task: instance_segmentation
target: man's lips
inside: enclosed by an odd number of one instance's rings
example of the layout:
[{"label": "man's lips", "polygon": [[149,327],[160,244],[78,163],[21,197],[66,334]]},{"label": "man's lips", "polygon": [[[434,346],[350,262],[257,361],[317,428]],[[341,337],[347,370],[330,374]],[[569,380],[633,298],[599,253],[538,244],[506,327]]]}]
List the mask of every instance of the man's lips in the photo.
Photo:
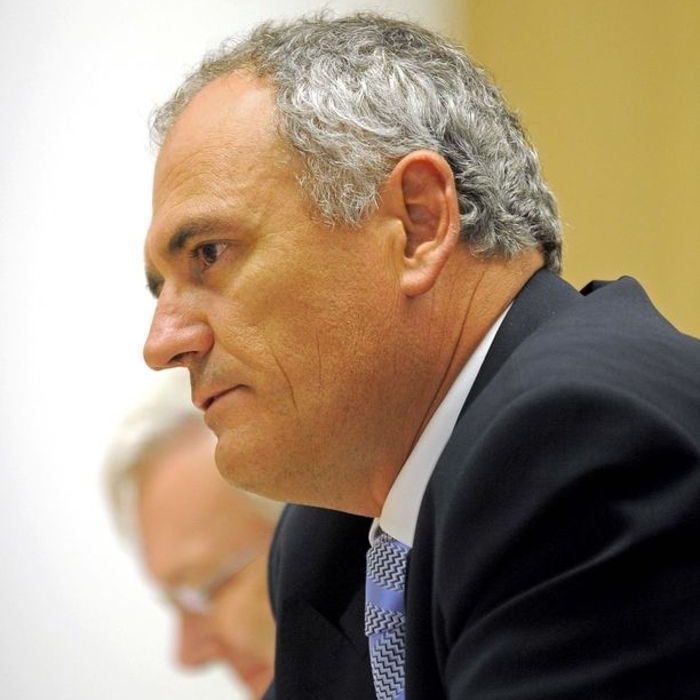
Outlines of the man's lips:
[{"label": "man's lips", "polygon": [[219,399],[223,396],[236,389],[238,385],[235,385],[222,389],[199,391],[195,392],[193,402],[197,408],[205,412]]}]

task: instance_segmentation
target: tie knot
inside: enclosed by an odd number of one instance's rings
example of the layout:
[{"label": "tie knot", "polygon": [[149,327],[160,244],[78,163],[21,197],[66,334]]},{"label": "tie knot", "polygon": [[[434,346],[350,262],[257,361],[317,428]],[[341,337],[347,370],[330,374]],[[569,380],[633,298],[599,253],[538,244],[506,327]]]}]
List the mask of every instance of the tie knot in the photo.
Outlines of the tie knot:
[{"label": "tie knot", "polygon": [[370,579],[383,588],[395,591],[402,591],[404,587],[408,552],[409,548],[380,529],[367,554],[367,574]]}]

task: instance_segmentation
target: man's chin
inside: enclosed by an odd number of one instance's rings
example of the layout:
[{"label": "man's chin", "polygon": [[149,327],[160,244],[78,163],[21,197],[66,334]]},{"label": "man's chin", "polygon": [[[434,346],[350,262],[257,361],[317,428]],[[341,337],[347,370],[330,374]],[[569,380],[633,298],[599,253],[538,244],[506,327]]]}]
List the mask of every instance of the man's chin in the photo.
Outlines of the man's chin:
[{"label": "man's chin", "polygon": [[263,488],[262,480],[253,467],[256,461],[241,454],[239,449],[234,452],[233,447],[238,447],[235,437],[225,432],[218,438],[215,453],[215,459],[218,471],[226,482],[240,489],[263,496],[267,496]]}]

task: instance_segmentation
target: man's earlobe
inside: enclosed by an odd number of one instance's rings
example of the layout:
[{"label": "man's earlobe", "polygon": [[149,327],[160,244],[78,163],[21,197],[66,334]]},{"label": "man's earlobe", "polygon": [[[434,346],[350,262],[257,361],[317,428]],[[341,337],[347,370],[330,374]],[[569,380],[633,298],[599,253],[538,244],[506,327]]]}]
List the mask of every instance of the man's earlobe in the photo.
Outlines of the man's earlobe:
[{"label": "man's earlobe", "polygon": [[433,151],[416,151],[406,155],[395,167],[390,177],[399,192],[398,203],[406,238],[401,262],[400,281],[403,292],[411,297],[425,293],[432,288],[458,241],[460,224],[458,203],[452,170],[444,158]]}]

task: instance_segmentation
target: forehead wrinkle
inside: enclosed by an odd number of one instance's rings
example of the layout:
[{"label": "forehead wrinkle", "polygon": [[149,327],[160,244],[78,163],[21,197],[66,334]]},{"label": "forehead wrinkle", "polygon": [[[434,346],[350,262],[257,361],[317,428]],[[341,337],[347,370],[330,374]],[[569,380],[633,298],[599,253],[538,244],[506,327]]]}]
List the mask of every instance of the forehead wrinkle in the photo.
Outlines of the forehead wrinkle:
[{"label": "forehead wrinkle", "polygon": [[[260,144],[259,148],[252,148],[249,142],[242,147],[234,138],[222,139],[210,139],[209,143],[193,152],[180,149],[168,155],[166,164],[162,166],[154,188],[154,209],[153,230],[167,232],[174,228],[194,227],[203,228],[206,221],[235,221],[237,215],[247,216],[260,200],[257,194],[261,187],[280,187],[275,177],[289,172],[279,154],[279,149],[269,144]],[[168,246],[178,248],[182,246]]]},{"label": "forehead wrinkle", "polygon": [[194,193],[201,195],[203,191],[199,184],[204,180],[206,184],[206,194],[214,196],[223,193],[226,171],[226,146],[210,136],[204,144],[188,143],[169,149],[163,148],[156,165],[152,204],[154,213],[167,206],[170,200],[181,201]]}]

